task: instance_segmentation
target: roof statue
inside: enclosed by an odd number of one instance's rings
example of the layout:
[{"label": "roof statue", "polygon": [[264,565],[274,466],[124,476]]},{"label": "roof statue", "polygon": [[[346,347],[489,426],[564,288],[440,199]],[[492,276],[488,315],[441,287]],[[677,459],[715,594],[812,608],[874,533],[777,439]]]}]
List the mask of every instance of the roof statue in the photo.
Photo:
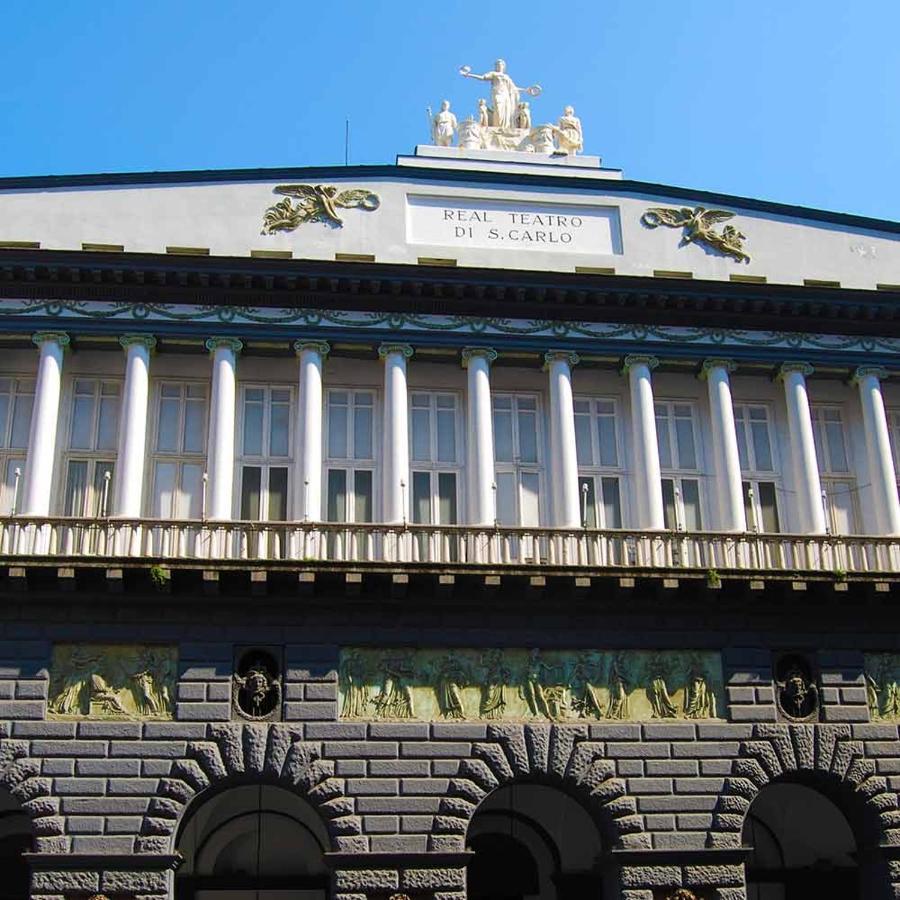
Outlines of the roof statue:
[{"label": "roof statue", "polygon": [[583,136],[581,123],[572,106],[566,106],[557,123],[533,123],[530,102],[521,99],[523,94],[535,98],[543,92],[540,85],[518,86],[506,70],[506,62],[498,58],[493,69],[483,74],[474,73],[469,65],[460,67],[459,72],[463,77],[485,82],[490,85],[490,106],[484,97],[478,100],[476,113],[459,122],[450,108],[450,101],[444,100],[437,115],[428,109],[432,145],[448,147],[453,145],[453,138],[457,135],[457,145],[462,149],[474,149],[528,152],[532,153],[573,155],[583,150]]}]

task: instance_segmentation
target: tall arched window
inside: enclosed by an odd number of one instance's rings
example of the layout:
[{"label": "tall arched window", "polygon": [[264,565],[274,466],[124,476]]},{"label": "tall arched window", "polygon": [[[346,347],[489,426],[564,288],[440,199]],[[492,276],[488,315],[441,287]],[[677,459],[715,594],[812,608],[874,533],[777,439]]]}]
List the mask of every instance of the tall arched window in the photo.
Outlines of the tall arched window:
[{"label": "tall arched window", "polygon": [[329,879],[323,856],[328,847],[328,836],[324,824],[309,804],[288,790],[272,785],[248,784],[229,788],[213,795],[191,808],[179,834],[177,846],[185,861],[176,874],[176,900],[325,900]]}]

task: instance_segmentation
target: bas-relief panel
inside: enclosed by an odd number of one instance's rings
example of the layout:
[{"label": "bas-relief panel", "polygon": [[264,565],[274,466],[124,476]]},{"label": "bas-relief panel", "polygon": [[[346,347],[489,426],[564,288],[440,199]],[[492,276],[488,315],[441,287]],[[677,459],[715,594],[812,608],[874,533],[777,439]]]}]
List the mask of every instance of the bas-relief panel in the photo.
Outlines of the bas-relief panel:
[{"label": "bas-relief panel", "polygon": [[864,655],[865,678],[868,704],[871,720],[900,720],[900,655],[887,653],[869,653]]},{"label": "bas-relief panel", "polygon": [[48,712],[51,717],[136,720],[141,719],[172,719],[178,653],[174,646],[121,644],[56,644],[53,649],[50,679]]},{"label": "bas-relief panel", "polygon": [[461,649],[437,650],[344,648],[341,653],[340,678],[340,716],[352,719],[462,720],[635,720],[716,718],[725,701],[720,654],[712,652],[605,651],[601,650],[551,651],[516,649]]}]

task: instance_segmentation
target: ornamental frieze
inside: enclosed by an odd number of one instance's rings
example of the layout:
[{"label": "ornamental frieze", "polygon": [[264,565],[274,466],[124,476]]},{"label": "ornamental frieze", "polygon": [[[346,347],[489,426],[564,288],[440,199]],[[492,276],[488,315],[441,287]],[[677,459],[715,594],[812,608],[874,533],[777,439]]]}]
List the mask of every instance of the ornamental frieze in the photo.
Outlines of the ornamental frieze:
[{"label": "ornamental frieze", "polygon": [[867,653],[864,657],[866,691],[871,721],[900,721],[900,654],[882,653]]},{"label": "ornamental frieze", "polygon": [[172,720],[177,664],[177,652],[174,646],[126,644],[79,644],[54,644],[50,674],[48,713],[51,718],[71,719],[76,718],[126,720]]},{"label": "ornamental frieze", "polygon": [[725,706],[720,654],[706,651],[619,651],[597,650],[549,651],[538,649],[445,649],[441,650],[344,648],[340,656],[340,714],[343,719],[434,720],[541,720],[552,721],[603,720],[714,719]]}]

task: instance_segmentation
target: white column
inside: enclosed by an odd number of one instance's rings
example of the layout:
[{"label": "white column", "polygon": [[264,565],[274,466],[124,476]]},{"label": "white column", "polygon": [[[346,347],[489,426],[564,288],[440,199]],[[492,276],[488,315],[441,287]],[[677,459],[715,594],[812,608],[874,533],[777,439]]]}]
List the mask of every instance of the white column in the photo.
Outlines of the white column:
[{"label": "white column", "polygon": [[21,514],[28,516],[49,516],[52,478],[54,465],[64,349],[69,345],[69,336],[61,333],[41,332],[33,335],[33,341],[40,349],[34,401],[25,470],[23,495],[19,507]]},{"label": "white column", "polygon": [[297,340],[293,345],[299,359],[299,380],[297,429],[299,454],[296,515],[304,521],[320,521],[322,517],[322,457],[323,435],[323,370],[324,360],[330,350],[329,343]]},{"label": "white column", "polygon": [[804,362],[790,362],[782,365],[778,376],[784,383],[791,452],[794,462],[794,473],[796,481],[796,492],[801,532],[809,534],[826,534],[826,521],[806,383],[806,378],[813,373],[813,366]]},{"label": "white column", "polygon": [[467,391],[468,445],[468,521],[472,525],[491,526],[496,522],[496,513],[494,491],[494,448],[490,378],[490,365],[498,357],[495,350],[487,348],[465,348],[462,352],[462,365],[467,368],[468,376]]},{"label": "white column", "polygon": [[550,351],[545,354],[545,367],[549,374],[551,442],[551,470],[555,525],[562,528],[579,528],[583,523],[578,481],[578,467],[572,382],[572,367],[579,362],[578,354],[567,351]]},{"label": "white column", "polygon": [[634,466],[633,481],[637,502],[635,527],[646,530],[664,530],[663,502],[651,372],[658,364],[658,360],[651,356],[630,355],[625,358],[623,371],[629,375]]},{"label": "white column", "polygon": [[382,505],[384,522],[396,524],[407,520],[407,498],[409,486],[409,446],[407,360],[413,353],[413,348],[405,344],[386,344],[379,346],[379,355],[384,361],[383,454],[383,492]]},{"label": "white column", "polygon": [[900,535],[900,502],[897,491],[896,474],[890,442],[888,424],[880,381],[888,376],[887,370],[880,367],[860,367],[855,371],[853,380],[858,387],[870,469],[871,493],[874,503],[880,532],[889,535]]},{"label": "white column", "polygon": [[206,341],[206,346],[212,357],[212,382],[208,444],[206,517],[212,520],[230,520],[233,514],[233,496],[236,398],[236,358],[243,346],[241,340],[225,337],[215,337]]},{"label": "white column", "polygon": [[142,497],[145,471],[146,428],[148,419],[149,385],[149,362],[151,350],[156,346],[156,338],[144,335],[127,335],[120,338],[120,343],[126,354],[124,391],[120,419],[117,460],[115,470],[114,515],[127,518],[139,518],[142,513]]},{"label": "white column", "polygon": [[732,361],[721,359],[709,359],[703,362],[701,374],[707,381],[710,412],[712,445],[717,476],[716,490],[719,498],[720,530],[742,533],[748,531],[743,493],[743,488],[729,375],[736,367]]}]

